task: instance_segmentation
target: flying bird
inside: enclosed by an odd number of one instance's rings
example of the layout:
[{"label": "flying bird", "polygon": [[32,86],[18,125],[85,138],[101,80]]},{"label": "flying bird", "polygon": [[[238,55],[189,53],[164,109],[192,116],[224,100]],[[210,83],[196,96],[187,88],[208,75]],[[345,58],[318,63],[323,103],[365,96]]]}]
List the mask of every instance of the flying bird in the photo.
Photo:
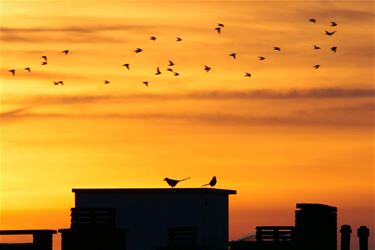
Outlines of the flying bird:
[{"label": "flying bird", "polygon": [[326,35],[331,36],[338,31],[334,31],[330,32],[326,30],[325,33]]},{"label": "flying bird", "polygon": [[176,39],[177,42],[182,41],[182,38],[178,37]]},{"label": "flying bird", "polygon": [[179,76],[180,75],[177,71],[176,73],[175,71],[174,76]]},{"label": "flying bird", "polygon": [[312,18],[308,20],[311,21],[309,22],[316,23],[316,19],[315,19]]},{"label": "flying bird", "polygon": [[46,62],[47,60],[47,56],[42,56],[41,58],[45,60]]},{"label": "flying bird", "polygon": [[219,35],[221,32],[221,28],[220,27],[216,27],[215,29]]},{"label": "flying bird", "polygon": [[174,66],[175,65],[170,59],[169,62],[168,66]]},{"label": "flying bird", "polygon": [[148,87],[149,85],[147,81],[145,81],[141,83]]},{"label": "flying bird", "polygon": [[47,65],[48,64],[47,61],[45,61],[40,64],[42,65]]},{"label": "flying bird", "polygon": [[208,183],[202,186],[208,186],[208,185],[212,187],[214,187],[217,183],[217,181],[216,176],[213,176],[209,183]]},{"label": "flying bird", "polygon": [[265,60],[265,57],[261,56],[257,57],[260,59],[258,60]]},{"label": "flying bird", "polygon": [[127,68],[129,70],[130,69],[129,66],[130,64],[127,63],[122,65]]},{"label": "flying bird", "polygon": [[15,71],[17,70],[14,69],[9,70],[9,72],[13,75],[14,77],[15,75]]},{"label": "flying bird", "polygon": [[143,51],[141,48],[138,48],[134,50],[135,53],[139,53]]},{"label": "flying bird", "polygon": [[184,181],[188,179],[190,179],[190,177],[187,178],[185,178],[180,180],[176,180],[168,178],[164,178],[164,181],[166,181],[168,185],[172,187],[173,189],[179,182]]},{"label": "flying bird", "polygon": [[64,85],[63,82],[64,81],[53,81],[54,85],[60,85],[58,84],[63,85]]},{"label": "flying bird", "polygon": [[281,51],[280,47],[274,47],[274,50],[277,51]]},{"label": "flying bird", "polygon": [[156,71],[155,75],[160,75],[161,73],[159,67],[157,67],[157,73]]},{"label": "flying bird", "polygon": [[65,50],[61,52],[64,54],[67,55],[69,52],[69,50]]},{"label": "flying bird", "polygon": [[224,24],[220,23],[218,23],[218,26],[223,28],[224,26]]},{"label": "flying bird", "polygon": [[321,66],[319,65],[314,65],[313,67],[316,69],[317,69]]},{"label": "flying bird", "polygon": [[23,69],[27,71],[30,72],[31,72],[31,71],[30,67],[27,67]]},{"label": "flying bird", "polygon": [[157,38],[155,36],[151,36],[150,39],[151,40],[155,41]]},{"label": "flying bird", "polygon": [[330,49],[335,53],[336,53],[337,49],[337,47],[335,46]]},{"label": "flying bird", "polygon": [[104,84],[109,84],[110,82],[108,80],[104,80]]},{"label": "flying bird", "polygon": [[331,22],[331,26],[334,26],[332,27],[337,26],[337,23],[333,21]]},{"label": "flying bird", "polygon": [[245,77],[251,77],[251,74],[247,72],[245,72]]},{"label": "flying bird", "polygon": [[173,69],[171,68],[167,68],[167,71],[173,72]]},{"label": "flying bird", "polygon": [[210,67],[206,65],[205,64],[204,69],[207,73],[208,72],[211,70],[211,67]]},{"label": "flying bird", "polygon": [[234,58],[232,59],[236,59],[236,53],[232,53],[228,55],[232,57]]},{"label": "flying bird", "polygon": [[318,50],[319,48],[320,50],[320,47],[315,45],[314,44],[314,49]]}]

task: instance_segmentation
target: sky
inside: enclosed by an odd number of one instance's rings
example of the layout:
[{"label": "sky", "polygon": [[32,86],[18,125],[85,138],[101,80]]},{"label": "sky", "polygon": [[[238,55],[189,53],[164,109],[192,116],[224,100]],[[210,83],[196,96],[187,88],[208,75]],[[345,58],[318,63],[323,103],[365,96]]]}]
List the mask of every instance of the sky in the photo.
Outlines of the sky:
[{"label": "sky", "polygon": [[[70,208],[74,206],[73,188],[121,187],[126,188],[152,188],[169,187],[162,180],[166,177],[177,179],[192,177],[176,187],[200,187],[216,175],[218,180],[217,188],[237,190],[238,194],[230,197],[230,239],[236,239],[253,231],[257,225],[294,225],[295,203],[300,202],[321,203],[339,207],[338,224],[351,224],[354,232],[359,225],[367,225],[374,232],[374,1],[158,1],[1,1],[0,39],[1,43],[0,80],[1,154],[1,229],[65,228],[70,226]],[[173,70],[181,75],[175,76],[166,70],[169,59],[174,62]],[[218,23],[225,24],[219,35],[215,30]],[[41,56],[48,56],[48,64],[43,66]],[[325,30],[337,32],[330,37],[325,34]],[[204,65],[212,67],[210,72],[203,71]],[[63,81],[64,85],[54,85],[52,81]],[[237,59],[230,58],[229,53],[237,53]],[[130,63],[130,71],[123,67],[124,63]],[[135,48],[143,48],[141,53],[134,53]],[[157,66],[163,72],[155,76]],[[67,56],[62,53],[66,48],[70,51]],[[17,69],[14,77],[9,69]],[[24,67],[31,67],[31,72],[24,71]],[[334,46],[338,47],[336,53],[330,50]],[[182,42],[176,42],[176,37],[182,37]],[[322,48],[315,51],[314,44]],[[274,51],[276,45],[282,51]],[[246,71],[252,77],[244,77]],[[142,82],[149,81],[148,88]],[[315,17],[316,23],[308,22]],[[319,63],[320,69],[312,68]],[[339,25],[330,26],[333,21]]]}]

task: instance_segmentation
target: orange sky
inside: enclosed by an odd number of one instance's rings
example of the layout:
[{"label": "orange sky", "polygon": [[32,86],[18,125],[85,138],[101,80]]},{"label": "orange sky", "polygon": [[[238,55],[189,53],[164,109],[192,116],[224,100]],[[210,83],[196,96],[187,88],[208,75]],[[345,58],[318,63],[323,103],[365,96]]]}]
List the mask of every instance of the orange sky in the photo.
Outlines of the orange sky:
[{"label": "orange sky", "polygon": [[[73,205],[72,187],[165,187],[163,177],[180,178],[191,176],[191,180],[181,183],[180,187],[199,187],[214,175],[218,177],[218,188],[236,189],[239,193],[230,199],[230,238],[235,239],[253,230],[256,225],[293,225],[295,202],[315,202],[339,206],[339,224],[368,225],[374,230],[374,128],[374,5],[372,1],[82,1],[20,1],[1,1],[1,60],[0,64],[1,96],[1,228],[12,229],[39,228],[60,228],[69,226],[69,210]],[[181,76],[175,77],[165,71],[170,59]],[[225,25],[220,36],[213,30],[219,22]],[[41,55],[48,55],[48,65],[41,66]],[[213,67],[210,73],[203,72],[204,64]],[[53,81],[64,80],[64,86],[54,86]],[[227,55],[235,51],[238,57],[235,61]],[[338,32],[330,37],[325,35],[325,30]],[[123,63],[130,63],[131,71],[124,70]],[[132,52],[138,47],[144,50],[140,55]],[[72,52],[66,56],[60,53],[66,48]],[[16,69],[16,77],[11,76],[8,69]],[[160,67],[162,74],[155,77],[156,67]],[[318,20],[314,25],[308,21],[312,16]],[[251,72],[252,78],[244,78],[244,72]],[[329,50],[333,46],[339,47],[336,54]],[[330,21],[338,22],[338,27],[330,27]],[[148,40],[151,35],[157,36],[156,42]],[[142,81],[150,81],[150,87],[143,86]],[[274,46],[282,47],[280,52],[273,51]],[[321,50],[313,50],[313,45],[320,45]],[[177,35],[183,39],[179,44],[175,40]],[[31,66],[31,74],[22,69]],[[316,64],[322,65],[317,71],[312,66]],[[257,56],[264,56],[267,60],[259,61]],[[110,84],[104,85],[103,80],[110,80]]]}]

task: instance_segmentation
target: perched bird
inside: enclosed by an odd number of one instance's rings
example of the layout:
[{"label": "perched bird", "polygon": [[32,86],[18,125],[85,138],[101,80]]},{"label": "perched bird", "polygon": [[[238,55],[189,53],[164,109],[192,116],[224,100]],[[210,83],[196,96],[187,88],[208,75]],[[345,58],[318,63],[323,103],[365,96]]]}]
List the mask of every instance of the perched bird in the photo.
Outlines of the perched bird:
[{"label": "perched bird", "polygon": [[104,84],[109,84],[110,82],[108,80],[104,80]]},{"label": "perched bird", "polygon": [[27,71],[30,72],[31,72],[31,71],[30,67],[27,67],[23,69]]},{"label": "perched bird", "polygon": [[15,75],[15,71],[17,70],[14,69],[9,70],[9,72],[13,75],[14,77]]},{"label": "perched bird", "polygon": [[129,70],[130,69],[129,66],[130,64],[127,63],[122,65],[127,68]]},{"label": "perched bird", "polygon": [[155,41],[156,39],[156,37],[155,36],[151,36],[150,39],[151,40]]},{"label": "perched bird", "polygon": [[245,72],[245,77],[251,77],[251,74],[247,72]]},{"label": "perched bird", "polygon": [[201,186],[207,186],[210,185],[208,186],[214,187],[217,183],[217,181],[216,176],[213,176],[209,183],[208,183],[204,185]]},{"label": "perched bird", "polygon": [[180,75],[177,71],[176,73],[175,71],[174,76],[179,76]]},{"label": "perched bird", "polygon": [[314,44],[314,49],[318,50],[319,48],[320,50],[320,47],[315,45]]},{"label": "perched bird", "polygon": [[42,56],[41,58],[45,60],[46,62],[47,60],[47,56]]},{"label": "perched bird", "polygon": [[274,47],[274,50],[276,51],[280,51],[282,50],[278,47]]},{"label": "perched bird", "polygon": [[144,85],[148,87],[149,86],[147,81],[142,82]]},{"label": "perched bird", "polygon": [[258,60],[265,60],[265,57],[261,56],[257,57],[260,59]]},{"label": "perched bird", "polygon": [[178,37],[177,36],[176,41],[180,42],[178,41],[182,41],[182,38]]},{"label": "perched bird", "polygon": [[168,66],[174,66],[175,65],[170,59],[169,62]]},{"label": "perched bird", "polygon": [[316,23],[316,19],[315,19],[312,18],[308,20],[311,21],[309,22]]},{"label": "perched bird", "polygon": [[64,85],[63,82],[64,81],[53,81],[54,85],[60,85],[58,84],[63,85]]},{"label": "perched bird", "polygon": [[161,73],[159,67],[157,67],[157,73],[156,71],[155,75],[160,75]]},{"label": "perched bird", "polygon": [[331,22],[331,26],[334,26],[332,27],[337,26],[337,23],[333,21]]},{"label": "perched bird", "polygon": [[204,69],[207,73],[208,72],[211,70],[211,67],[210,67],[206,65],[205,64]]},{"label": "perched bird", "polygon": [[219,35],[221,32],[221,28],[220,27],[216,27],[215,29],[218,33]]},{"label": "perched bird", "polygon": [[232,57],[234,58],[232,59],[236,59],[236,53],[232,53],[228,55]]},{"label": "perched bird", "polygon": [[223,29],[224,25],[225,24],[220,23],[218,23],[218,27],[222,27]]},{"label": "perched bird", "polygon": [[143,51],[141,48],[138,48],[134,50],[135,53],[139,53]]},{"label": "perched bird", "polygon": [[69,52],[69,50],[65,50],[61,52],[64,54],[67,55]]},{"label": "perched bird", "polygon": [[325,33],[326,35],[331,36],[338,31],[334,31],[330,32],[326,30]]},{"label": "perched bird", "polygon": [[337,49],[337,47],[335,46],[330,49],[335,53],[336,53]]},{"label": "perched bird", "polygon": [[168,185],[172,187],[173,189],[179,182],[184,181],[188,179],[190,179],[190,177],[187,178],[185,178],[180,180],[176,180],[168,178],[164,178],[164,181],[166,181]]},{"label": "perched bird", "polygon": [[48,64],[47,61],[45,61],[40,64],[42,65],[47,65]]},{"label": "perched bird", "polygon": [[313,67],[316,69],[317,69],[321,66],[319,65],[314,65]]}]

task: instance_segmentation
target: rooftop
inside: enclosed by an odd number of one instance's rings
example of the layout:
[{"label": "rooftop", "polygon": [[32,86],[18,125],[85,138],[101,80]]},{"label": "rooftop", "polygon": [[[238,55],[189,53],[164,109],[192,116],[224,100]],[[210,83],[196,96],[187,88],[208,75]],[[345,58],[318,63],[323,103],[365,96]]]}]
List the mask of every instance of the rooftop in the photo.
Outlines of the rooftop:
[{"label": "rooftop", "polygon": [[235,190],[220,189],[210,188],[73,188],[71,192],[78,193],[107,193],[142,194],[217,194],[226,195],[235,194],[238,192]]}]

